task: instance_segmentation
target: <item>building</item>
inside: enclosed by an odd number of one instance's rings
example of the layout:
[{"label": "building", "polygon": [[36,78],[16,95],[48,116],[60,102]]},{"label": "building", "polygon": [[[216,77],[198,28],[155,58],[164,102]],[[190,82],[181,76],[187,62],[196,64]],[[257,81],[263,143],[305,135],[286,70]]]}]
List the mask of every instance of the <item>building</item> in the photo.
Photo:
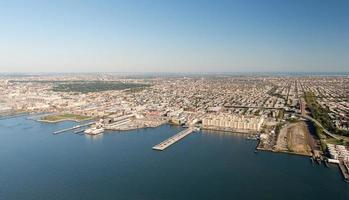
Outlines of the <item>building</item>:
[{"label": "building", "polygon": [[237,131],[243,130],[256,131],[260,131],[262,125],[264,121],[264,117],[258,117],[256,116],[250,117],[235,115],[224,114],[221,114],[217,115],[211,115],[207,117],[204,118],[202,122],[204,128],[218,128],[229,129]]},{"label": "building", "polygon": [[305,110],[306,107],[304,99],[302,98],[300,102],[300,111],[302,116],[305,116],[306,115]]},{"label": "building", "polygon": [[0,113],[8,113],[12,111],[12,110],[13,109],[5,104],[1,104],[0,102]]}]

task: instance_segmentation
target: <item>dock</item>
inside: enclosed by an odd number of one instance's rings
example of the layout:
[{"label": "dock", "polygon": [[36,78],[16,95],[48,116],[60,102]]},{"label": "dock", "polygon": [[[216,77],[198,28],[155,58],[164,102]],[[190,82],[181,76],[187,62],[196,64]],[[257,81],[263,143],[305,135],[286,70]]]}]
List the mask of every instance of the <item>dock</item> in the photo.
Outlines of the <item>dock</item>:
[{"label": "dock", "polygon": [[82,133],[87,129],[81,129],[79,130],[74,131],[75,134]]},{"label": "dock", "polygon": [[341,171],[345,181],[348,182],[349,182],[349,171],[347,169],[347,167],[346,167],[344,162],[342,161],[340,161],[339,166],[339,167]]},{"label": "dock", "polygon": [[91,125],[95,123],[96,122],[90,122],[88,123],[79,125],[73,126],[75,127],[68,128],[61,130],[53,132],[53,134],[57,134],[65,132],[76,129]]},{"label": "dock", "polygon": [[189,128],[187,129],[186,129],[169,138],[162,142],[154,146],[153,149],[156,150],[162,151],[164,150],[176,142],[182,139],[194,131],[194,128]]}]

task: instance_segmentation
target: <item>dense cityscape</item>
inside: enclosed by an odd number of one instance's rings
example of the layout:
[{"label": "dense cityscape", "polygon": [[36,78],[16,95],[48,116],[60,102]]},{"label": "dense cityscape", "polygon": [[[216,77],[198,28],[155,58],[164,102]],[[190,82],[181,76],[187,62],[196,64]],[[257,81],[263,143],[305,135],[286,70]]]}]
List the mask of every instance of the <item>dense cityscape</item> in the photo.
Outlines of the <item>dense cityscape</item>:
[{"label": "dense cityscape", "polygon": [[[45,123],[55,123],[68,120],[72,120],[77,122],[90,121],[85,127],[72,127],[78,131],[93,135],[108,133],[108,130],[128,130],[159,126],[168,123],[189,128],[215,130],[245,134],[247,138],[259,140],[258,150],[262,150],[310,156],[312,161],[339,164],[346,180],[348,180],[349,158],[349,124],[348,120],[349,112],[348,90],[349,80],[348,76],[224,76],[212,76],[134,77],[124,77],[111,74],[93,75],[89,74],[67,75],[1,76],[0,91],[1,103],[0,109],[1,115],[18,115],[26,113],[37,114],[35,119]],[[166,147],[185,137],[180,135],[179,139],[173,138]]]}]

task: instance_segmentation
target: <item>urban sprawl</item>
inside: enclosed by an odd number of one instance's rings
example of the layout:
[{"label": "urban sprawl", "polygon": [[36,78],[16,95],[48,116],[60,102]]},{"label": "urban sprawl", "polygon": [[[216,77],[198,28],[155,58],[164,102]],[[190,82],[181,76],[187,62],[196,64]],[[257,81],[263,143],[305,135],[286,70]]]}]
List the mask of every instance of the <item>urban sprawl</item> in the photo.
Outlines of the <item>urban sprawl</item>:
[{"label": "urban sprawl", "polygon": [[259,141],[256,151],[265,151],[282,152],[309,156],[312,162],[327,165],[331,163],[338,164],[346,180],[349,180],[349,124],[348,120],[349,112],[349,76],[243,76],[214,75],[200,76],[143,76],[123,76],[111,74],[68,74],[66,75],[7,75],[0,76],[0,116],[5,117],[29,114],[30,118],[46,123],[55,123],[68,120],[76,121],[80,124],[70,129],[84,134],[91,135],[105,134],[114,130],[122,131],[150,127],[155,127],[168,123],[188,128],[154,147],[153,149],[162,150],[196,130],[205,129],[213,133],[220,131],[228,134],[235,133],[245,135],[247,139],[253,139]]}]

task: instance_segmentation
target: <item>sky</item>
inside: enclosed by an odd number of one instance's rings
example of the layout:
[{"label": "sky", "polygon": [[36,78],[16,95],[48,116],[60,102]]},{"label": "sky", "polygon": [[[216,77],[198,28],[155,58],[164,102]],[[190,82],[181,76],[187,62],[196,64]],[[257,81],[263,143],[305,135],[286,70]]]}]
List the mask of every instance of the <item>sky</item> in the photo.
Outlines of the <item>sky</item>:
[{"label": "sky", "polygon": [[214,0],[127,0],[123,1],[95,0],[22,0],[2,0],[0,4],[0,72],[6,73],[13,72],[149,72],[295,72],[349,72],[349,0],[343,0]]}]

